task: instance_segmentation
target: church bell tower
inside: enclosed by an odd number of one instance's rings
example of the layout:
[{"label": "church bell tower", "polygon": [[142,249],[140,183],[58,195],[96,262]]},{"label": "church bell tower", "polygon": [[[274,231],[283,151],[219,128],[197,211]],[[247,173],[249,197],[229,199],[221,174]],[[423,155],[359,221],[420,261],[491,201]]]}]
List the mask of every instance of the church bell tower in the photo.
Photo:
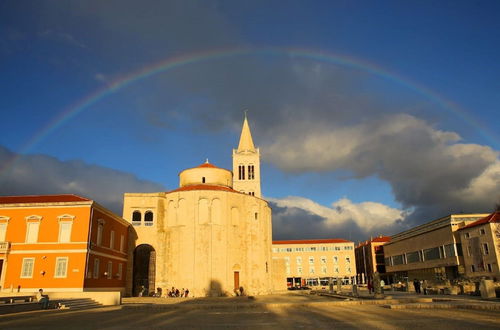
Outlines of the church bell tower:
[{"label": "church bell tower", "polygon": [[245,112],[245,116],[242,129],[238,147],[237,149],[233,149],[233,189],[240,192],[261,198],[260,173],[260,153],[258,148],[255,148],[247,118]]}]

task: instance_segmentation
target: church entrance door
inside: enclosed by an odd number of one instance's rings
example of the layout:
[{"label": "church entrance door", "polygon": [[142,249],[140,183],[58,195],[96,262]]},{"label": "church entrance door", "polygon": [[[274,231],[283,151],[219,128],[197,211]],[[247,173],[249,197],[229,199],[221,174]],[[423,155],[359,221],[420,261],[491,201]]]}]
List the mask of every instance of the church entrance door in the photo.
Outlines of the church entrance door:
[{"label": "church entrance door", "polygon": [[156,253],[153,247],[147,244],[140,244],[134,251],[133,276],[133,294],[136,296],[148,296],[150,293],[155,291]]},{"label": "church entrance door", "polygon": [[237,291],[238,291],[240,286],[239,279],[239,273],[240,272],[236,271],[234,273],[234,290]]}]

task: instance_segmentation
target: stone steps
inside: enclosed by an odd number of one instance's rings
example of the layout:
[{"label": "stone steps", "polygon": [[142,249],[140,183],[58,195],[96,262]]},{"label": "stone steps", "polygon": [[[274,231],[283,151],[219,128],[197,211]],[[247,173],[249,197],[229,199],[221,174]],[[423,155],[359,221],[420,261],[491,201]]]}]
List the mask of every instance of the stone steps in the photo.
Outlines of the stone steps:
[{"label": "stone steps", "polygon": [[103,305],[89,298],[73,298],[75,299],[71,299],[53,300],[55,301],[50,303],[59,303],[61,307],[61,309],[66,309],[77,310],[95,308],[100,307]]}]

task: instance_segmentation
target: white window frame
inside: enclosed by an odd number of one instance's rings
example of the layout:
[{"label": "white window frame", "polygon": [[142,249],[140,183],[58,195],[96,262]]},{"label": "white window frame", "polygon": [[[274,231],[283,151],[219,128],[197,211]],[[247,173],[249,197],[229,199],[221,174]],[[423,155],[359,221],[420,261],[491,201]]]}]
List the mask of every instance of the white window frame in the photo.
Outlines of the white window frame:
[{"label": "white window frame", "polygon": [[309,269],[309,274],[315,274],[315,267],[314,266],[310,266]]},{"label": "white window frame", "polygon": [[[20,278],[33,278],[34,269],[35,265],[35,258],[31,257],[27,258],[23,258],[22,266],[21,271]],[[25,274],[27,270],[26,268],[27,264],[27,261],[31,261],[31,267],[30,274]]]},{"label": "white window frame", "polygon": [[309,265],[314,265],[314,261],[315,261],[313,256],[310,256],[308,260],[309,260]]},{"label": "white window frame", "polygon": [[115,248],[115,232],[116,231],[112,230],[110,232],[110,244],[109,248],[114,250]]},{"label": "white window frame", "polygon": [[99,258],[95,258],[94,260],[93,277],[94,279],[98,279],[99,277],[99,270],[100,262]]},{"label": "white window frame", "polygon": [[[56,257],[55,268],[54,274],[54,278],[67,278],[67,271],[68,267],[69,259],[68,257]],[[65,262],[65,268],[63,274],[58,274],[59,267],[59,263],[64,260]]]},{"label": "white window frame", "polygon": [[302,265],[302,257],[301,256],[297,256],[296,259],[296,264],[298,265]]},{"label": "white window frame", "polygon": [[[67,221],[59,221],[59,229],[58,242],[63,243],[67,243],[71,242],[71,238],[73,221],[69,221],[65,220]],[[67,239],[68,240],[63,240],[62,233],[63,224],[64,225],[69,225],[69,235]]]},{"label": "white window frame", "polygon": [[[32,215],[25,218],[26,220],[26,232],[25,243],[37,243],[38,241],[40,230],[40,225],[42,217],[36,215]],[[34,241],[28,241],[30,231],[29,229],[31,224],[37,224],[37,230]]]},{"label": "white window frame", "polygon": [[482,245],[483,253],[484,255],[488,255],[490,254],[489,251],[490,251],[488,243],[483,243]]},{"label": "white window frame", "polygon": [[2,229],[0,229],[0,242],[5,242],[6,235],[7,231],[8,223],[6,222],[0,222],[0,228],[4,228]]}]

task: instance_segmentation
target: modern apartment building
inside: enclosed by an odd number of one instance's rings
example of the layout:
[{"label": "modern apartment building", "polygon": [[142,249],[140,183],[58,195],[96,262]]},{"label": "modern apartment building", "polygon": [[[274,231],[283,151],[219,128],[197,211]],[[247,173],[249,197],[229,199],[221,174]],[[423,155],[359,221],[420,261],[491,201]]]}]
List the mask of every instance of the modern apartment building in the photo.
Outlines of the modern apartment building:
[{"label": "modern apartment building", "polygon": [[[356,272],[356,266],[354,252],[354,243],[343,239],[316,239],[314,240],[297,240],[273,241],[272,250],[273,259],[280,259],[284,260],[285,269],[282,270],[282,279],[287,282],[289,288],[308,286],[328,285],[331,278],[335,281],[340,280],[345,284],[351,284],[355,282]],[[281,271],[277,269],[275,271]]]},{"label": "modern apartment building", "polygon": [[387,283],[386,269],[384,259],[384,245],[390,241],[390,237],[386,236],[379,236],[363,242],[359,243],[355,249],[355,253],[357,274],[357,282],[364,284],[373,279],[374,272],[378,272]]},{"label": "modern apartment building", "polygon": [[431,221],[390,237],[391,241],[384,245],[386,271],[392,275],[397,282],[406,278],[424,280],[435,282],[457,279],[465,274],[463,254],[460,236],[457,230],[477,220],[487,216],[487,214],[454,214]]},{"label": "modern apartment building", "polygon": [[33,292],[42,287],[45,291],[70,292],[95,291],[125,291],[127,261],[128,255],[129,223],[92,200],[74,195],[39,195],[35,196],[8,196],[0,197],[0,284],[2,292]]}]

